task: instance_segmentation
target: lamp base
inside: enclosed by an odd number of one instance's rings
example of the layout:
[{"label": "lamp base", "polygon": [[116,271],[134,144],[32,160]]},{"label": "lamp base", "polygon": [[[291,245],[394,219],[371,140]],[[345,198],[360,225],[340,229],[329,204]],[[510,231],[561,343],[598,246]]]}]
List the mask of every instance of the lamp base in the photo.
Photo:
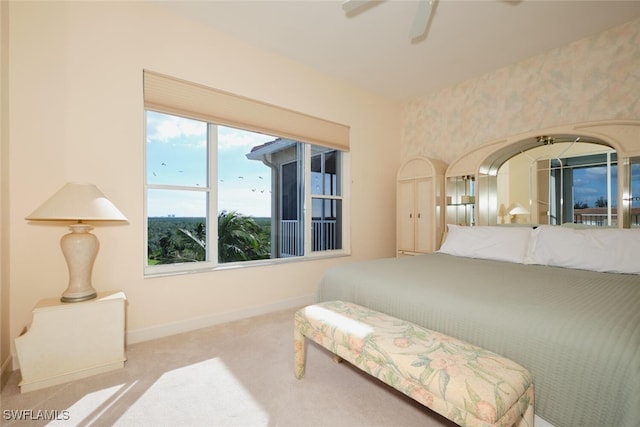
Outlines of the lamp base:
[{"label": "lamp base", "polygon": [[60,299],[61,302],[69,303],[87,301],[93,299],[97,297],[97,292],[94,290],[93,292],[86,295],[76,296],[67,296],[63,295]]},{"label": "lamp base", "polygon": [[97,294],[95,289],[91,286],[91,274],[94,261],[98,252],[99,244],[97,237],[90,232],[92,227],[86,224],[78,223],[70,226],[71,232],[63,236],[61,240],[61,247],[68,266],[69,276],[69,286],[62,295],[61,302],[66,302],[70,303],[86,301],[96,298]]}]

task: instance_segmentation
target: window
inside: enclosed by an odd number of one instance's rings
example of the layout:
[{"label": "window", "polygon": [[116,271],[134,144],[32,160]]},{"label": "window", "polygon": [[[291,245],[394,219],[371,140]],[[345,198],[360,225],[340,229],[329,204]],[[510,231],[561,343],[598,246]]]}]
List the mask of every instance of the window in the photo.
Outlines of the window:
[{"label": "window", "polygon": [[629,205],[629,216],[628,218],[629,226],[636,228],[640,227],[640,157],[630,158],[629,165],[630,169],[629,188],[629,192],[623,196],[628,199]]},{"label": "window", "polygon": [[321,147],[312,147],[314,153],[311,158],[312,216],[312,251],[318,251],[340,249],[342,244],[341,234],[342,224],[342,200],[340,192],[341,184],[339,153],[335,150],[328,150]]},{"label": "window", "polygon": [[[348,145],[326,143],[315,130],[307,140],[289,138],[293,133],[291,127],[284,126],[280,132],[251,124],[230,126],[231,120],[210,114],[206,103],[200,100],[201,109],[186,108],[179,97],[175,104],[170,102],[176,91],[158,104],[158,90],[150,85],[145,71],[146,162],[145,200],[146,206],[147,274],[152,274],[199,269],[244,262],[257,263],[276,259],[310,257],[345,252],[345,236],[349,235],[345,222],[345,169]],[[290,115],[284,123],[295,122],[299,114],[283,110]],[[200,88],[205,95],[213,90]],[[329,130],[339,126],[329,122]],[[176,81],[166,77],[169,84]],[[321,128],[325,123],[318,119]]]},{"label": "window", "polygon": [[550,220],[550,224],[559,224],[569,222],[580,223],[588,225],[607,226],[616,225],[617,217],[616,213],[617,201],[617,156],[615,152],[577,156],[550,160],[550,178],[549,182]]},{"label": "window", "polygon": [[209,157],[209,131],[207,123],[200,121],[150,111],[146,111],[146,195],[148,264],[152,265],[202,261],[207,261],[207,220],[211,190],[208,173]]}]

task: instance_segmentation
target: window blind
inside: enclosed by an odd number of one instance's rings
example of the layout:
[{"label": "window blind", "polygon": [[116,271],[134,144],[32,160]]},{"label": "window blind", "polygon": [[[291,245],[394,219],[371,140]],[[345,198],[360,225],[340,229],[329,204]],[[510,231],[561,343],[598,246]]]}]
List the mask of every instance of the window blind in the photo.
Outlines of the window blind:
[{"label": "window blind", "polygon": [[217,124],[244,129],[345,151],[349,151],[349,126],[343,125],[284,108],[169,76],[150,71],[143,70],[145,108],[206,121]]}]

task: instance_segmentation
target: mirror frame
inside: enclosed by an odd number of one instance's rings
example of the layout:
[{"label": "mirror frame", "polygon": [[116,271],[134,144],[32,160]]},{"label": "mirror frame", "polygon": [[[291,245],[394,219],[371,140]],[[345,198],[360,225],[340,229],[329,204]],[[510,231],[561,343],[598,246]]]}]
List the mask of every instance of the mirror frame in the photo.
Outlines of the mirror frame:
[{"label": "mirror frame", "polygon": [[497,171],[510,158],[522,152],[545,144],[544,138],[549,137],[558,140],[574,140],[579,136],[581,141],[600,144],[615,149],[618,157],[618,177],[617,210],[618,217],[623,219],[617,223],[619,228],[630,228],[630,189],[631,177],[630,158],[640,157],[640,120],[605,120],[572,124],[531,131],[486,143],[467,151],[450,164],[446,171],[445,180],[447,186],[451,178],[470,175],[476,177],[475,214],[477,225],[497,225],[498,210],[497,201]]}]

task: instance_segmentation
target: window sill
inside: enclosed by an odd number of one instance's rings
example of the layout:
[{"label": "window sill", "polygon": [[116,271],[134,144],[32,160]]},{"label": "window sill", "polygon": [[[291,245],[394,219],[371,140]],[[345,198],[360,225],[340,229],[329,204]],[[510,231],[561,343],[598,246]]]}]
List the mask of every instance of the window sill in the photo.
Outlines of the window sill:
[{"label": "window sill", "polygon": [[[230,263],[213,265],[209,263],[200,266],[195,264],[181,264],[180,268],[170,268],[170,265],[158,266],[145,266],[144,279],[151,278],[203,273],[260,267],[312,261],[325,259],[346,257],[351,255],[349,251],[341,250],[335,251],[325,251],[321,253],[305,256],[248,261]],[[190,266],[185,269],[185,265]]]}]

